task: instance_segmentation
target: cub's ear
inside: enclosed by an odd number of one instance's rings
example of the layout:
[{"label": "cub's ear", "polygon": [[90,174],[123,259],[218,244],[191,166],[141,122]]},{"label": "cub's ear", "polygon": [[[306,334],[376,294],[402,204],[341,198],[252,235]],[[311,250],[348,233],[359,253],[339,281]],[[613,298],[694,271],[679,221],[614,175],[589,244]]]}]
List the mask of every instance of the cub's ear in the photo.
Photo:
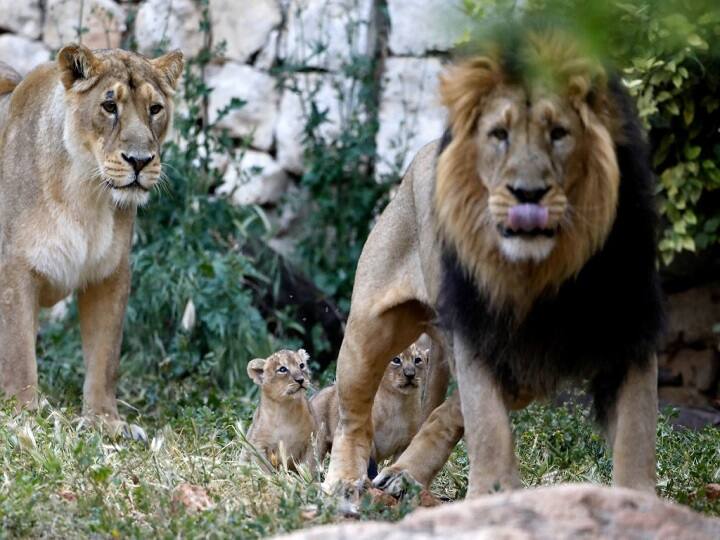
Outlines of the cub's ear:
[{"label": "cub's ear", "polygon": [[310,358],[308,353],[303,349],[299,349],[297,352],[297,353],[303,362],[307,362],[309,359]]},{"label": "cub's ear", "polygon": [[259,386],[262,386],[263,382],[264,367],[265,363],[265,359],[256,358],[249,362],[247,366],[247,372],[249,377],[253,382]]},{"label": "cub's ear", "polygon": [[66,89],[71,88],[76,81],[89,79],[95,76],[99,62],[90,49],[80,44],[69,44],[61,49],[58,54],[57,60],[61,73],[61,79]]},{"label": "cub's ear", "polygon": [[176,50],[170,52],[151,61],[151,64],[164,76],[165,80],[172,89],[176,89],[178,83],[184,68],[184,61],[183,54],[180,50]]}]

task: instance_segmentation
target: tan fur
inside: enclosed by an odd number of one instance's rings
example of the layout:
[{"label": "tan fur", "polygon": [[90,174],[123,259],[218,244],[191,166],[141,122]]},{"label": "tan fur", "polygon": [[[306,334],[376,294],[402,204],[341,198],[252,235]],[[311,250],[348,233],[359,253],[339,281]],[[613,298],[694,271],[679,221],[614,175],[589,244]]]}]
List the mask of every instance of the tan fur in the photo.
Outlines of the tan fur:
[{"label": "tan fur", "polygon": [[[372,419],[374,427],[373,449],[372,456],[378,463],[392,457],[397,457],[409,444],[423,420],[423,391],[425,384],[430,352],[427,348],[422,349],[415,343],[392,359],[387,366],[373,404]],[[320,424],[319,447],[321,457],[331,448],[339,418],[337,389],[335,385],[330,385],[311,398],[310,404]]]},{"label": "tan fur", "polygon": [[[35,354],[38,308],[51,306],[77,289],[86,372],[83,409],[86,414],[105,418],[114,426],[124,426],[118,415],[115,395],[123,321],[130,283],[129,255],[136,205],[144,203],[160,176],[160,147],[168,130],[172,113],[172,94],[183,67],[182,54],[175,52],[154,60],[120,50],[91,51],[79,45],[69,45],[59,52],[58,61],[41,65],[21,81],[8,75],[8,70],[0,65],[0,85],[11,93],[0,96],[0,389],[9,397],[17,397],[19,407],[36,405],[37,381]],[[129,187],[135,179],[135,171],[120,155],[153,157],[136,177],[140,187]],[[117,115],[107,113],[102,104],[111,101],[117,105]],[[163,110],[150,115],[149,107],[159,104]]]},{"label": "tan fur", "polygon": [[[393,198],[371,231],[358,264],[349,318],[338,361],[337,376],[339,419],[324,487],[329,491],[363,481],[373,438],[373,402],[388,358],[405,348],[423,332],[442,336],[437,326],[437,303],[442,282],[441,255],[444,246],[453,249],[476,283],[498,308],[508,309],[519,323],[540,295],[552,295],[563,281],[575,275],[606,239],[615,217],[619,186],[619,171],[613,143],[620,136],[602,68],[586,60],[573,44],[554,36],[531,36],[525,56],[538,70],[538,76],[527,85],[516,84],[500,67],[499,54],[468,60],[449,68],[441,80],[441,97],[448,110],[453,140],[437,159],[438,143],[429,144],[418,153]],[[499,486],[509,488],[519,485],[507,410],[527,404],[534,397],[522,391],[518,396],[506,396],[498,383],[457,334],[447,336],[448,358],[454,361],[460,391],[432,412],[400,459],[376,478],[376,485],[386,488],[406,473],[428,485],[464,432],[471,465],[469,495],[474,496]],[[510,206],[517,203],[508,187],[548,188],[539,203],[547,209],[553,238],[530,237],[511,242],[499,232],[507,223]],[[614,441],[616,480],[619,484],[647,489],[654,474],[648,443],[638,441],[639,434],[626,427]],[[650,412],[652,369],[627,378],[616,413],[624,427],[654,420]],[[641,409],[632,409],[634,391],[647,386]],[[644,455],[634,460],[620,457],[630,455],[637,445]],[[550,135],[558,125],[566,130],[556,138]],[[497,135],[500,127],[506,131],[506,140]]]},{"label": "tan fur", "polygon": [[[247,433],[247,438],[254,448],[259,452],[275,467],[280,465],[284,456],[289,469],[294,470],[297,464],[306,463],[313,471],[317,462],[313,449],[313,439],[318,430],[316,420],[311,410],[306,393],[310,380],[307,352],[301,349],[297,351],[282,350],[275,353],[266,359],[255,359],[249,363],[247,369],[249,377],[260,387],[261,395],[260,402],[254,414],[252,423]],[[252,451],[243,450],[243,460],[249,460]]]}]

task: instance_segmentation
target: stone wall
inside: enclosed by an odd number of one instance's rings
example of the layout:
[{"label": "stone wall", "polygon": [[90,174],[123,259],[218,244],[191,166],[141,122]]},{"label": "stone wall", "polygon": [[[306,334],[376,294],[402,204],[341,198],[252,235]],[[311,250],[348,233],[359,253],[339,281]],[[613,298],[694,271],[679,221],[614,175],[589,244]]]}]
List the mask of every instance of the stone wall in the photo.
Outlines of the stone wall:
[{"label": "stone wall", "polygon": [[[233,136],[250,139],[250,149],[238,164],[219,160],[227,182],[221,191],[231,194],[238,203],[274,204],[303,170],[301,139],[310,98],[327,111],[330,122],[323,127],[326,137],[333,137],[342,127],[342,114],[353,105],[351,82],[342,73],[354,54],[368,55],[380,59],[379,77],[382,85],[379,106],[378,158],[375,165],[378,176],[404,169],[417,148],[441,135],[446,117],[437,100],[436,86],[443,59],[468,26],[457,0],[209,0],[212,46],[225,42],[224,54],[206,73],[207,82],[214,90],[209,105],[209,121],[234,98],[240,98],[248,104],[225,117],[218,125],[228,129]],[[206,37],[198,30],[201,19],[201,6],[198,0],[0,0],[0,60],[8,63],[23,74],[50,58],[63,43],[80,40],[93,49],[133,45],[150,56],[161,47],[182,49],[188,57],[198,54]],[[282,89],[274,72],[279,65],[303,65],[303,74],[296,76],[294,90]]]}]

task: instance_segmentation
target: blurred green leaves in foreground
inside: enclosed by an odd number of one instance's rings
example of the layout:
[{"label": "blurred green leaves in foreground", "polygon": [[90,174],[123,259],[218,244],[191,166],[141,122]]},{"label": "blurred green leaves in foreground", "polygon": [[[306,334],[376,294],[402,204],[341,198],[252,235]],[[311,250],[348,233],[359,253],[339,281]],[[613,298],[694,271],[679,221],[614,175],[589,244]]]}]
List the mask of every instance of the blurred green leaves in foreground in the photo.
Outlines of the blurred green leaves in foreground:
[{"label": "blurred green leaves in foreground", "polygon": [[720,244],[720,101],[720,3],[715,0],[637,0],[615,1],[583,0],[462,0],[465,11],[478,21],[478,35],[467,35],[467,41],[477,40],[492,27],[492,20],[500,22],[513,19],[533,27],[548,25],[563,27],[574,33],[587,49],[617,69],[636,101],[640,117],[648,130],[652,149],[652,165],[659,178],[660,209],[666,223],[659,245],[663,263],[668,264],[682,251],[699,252]]}]

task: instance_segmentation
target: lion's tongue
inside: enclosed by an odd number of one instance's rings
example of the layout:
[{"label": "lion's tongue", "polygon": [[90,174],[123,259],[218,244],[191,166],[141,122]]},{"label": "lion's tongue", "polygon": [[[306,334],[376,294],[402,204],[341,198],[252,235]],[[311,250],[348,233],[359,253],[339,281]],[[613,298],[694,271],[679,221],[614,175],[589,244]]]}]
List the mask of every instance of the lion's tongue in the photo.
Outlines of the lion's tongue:
[{"label": "lion's tongue", "polygon": [[509,225],[512,230],[532,231],[538,229],[542,229],[546,228],[548,221],[548,209],[538,204],[520,204],[511,208],[509,212]]}]

